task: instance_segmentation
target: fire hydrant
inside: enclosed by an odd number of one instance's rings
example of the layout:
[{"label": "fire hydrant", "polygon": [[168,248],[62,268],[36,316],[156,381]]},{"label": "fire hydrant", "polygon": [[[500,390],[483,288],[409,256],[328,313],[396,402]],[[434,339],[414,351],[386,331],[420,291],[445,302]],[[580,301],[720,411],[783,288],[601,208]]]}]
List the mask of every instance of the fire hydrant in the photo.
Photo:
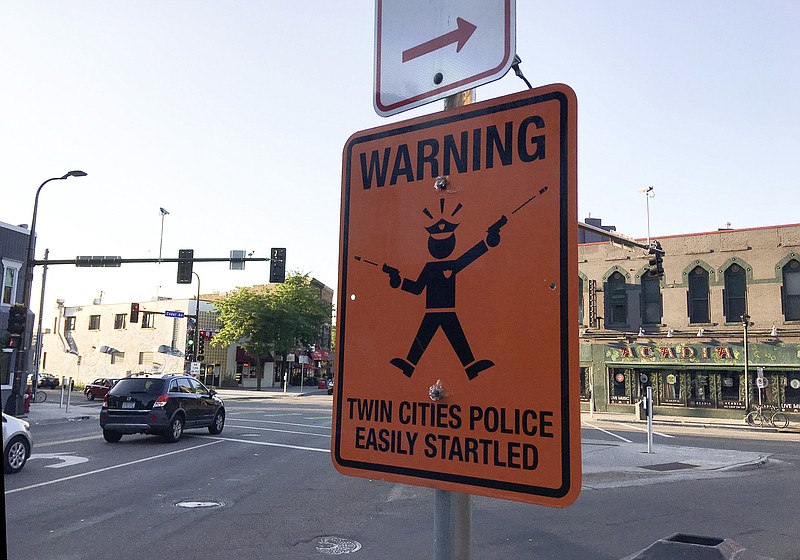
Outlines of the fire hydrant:
[{"label": "fire hydrant", "polygon": [[24,412],[29,414],[31,401],[33,400],[33,395],[31,387],[27,385],[26,390],[24,397]]}]

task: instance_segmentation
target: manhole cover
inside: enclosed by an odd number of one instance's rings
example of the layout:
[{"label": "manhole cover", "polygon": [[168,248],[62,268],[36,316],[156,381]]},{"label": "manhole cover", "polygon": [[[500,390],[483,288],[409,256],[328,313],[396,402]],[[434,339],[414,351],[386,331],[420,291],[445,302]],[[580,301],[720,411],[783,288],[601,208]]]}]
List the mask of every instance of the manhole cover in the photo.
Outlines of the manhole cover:
[{"label": "manhole cover", "polygon": [[329,555],[337,555],[353,553],[361,549],[361,545],[358,541],[331,536],[320,538],[316,548],[319,553]]},{"label": "manhole cover", "polygon": [[200,508],[211,508],[224,506],[224,502],[218,501],[181,501],[174,504],[176,507],[183,508],[193,509]]},{"label": "manhole cover", "polygon": [[673,463],[667,463],[646,466],[640,467],[645,469],[662,472],[665,471],[669,471],[694,468],[699,467],[696,465],[678,462],[671,462]]}]

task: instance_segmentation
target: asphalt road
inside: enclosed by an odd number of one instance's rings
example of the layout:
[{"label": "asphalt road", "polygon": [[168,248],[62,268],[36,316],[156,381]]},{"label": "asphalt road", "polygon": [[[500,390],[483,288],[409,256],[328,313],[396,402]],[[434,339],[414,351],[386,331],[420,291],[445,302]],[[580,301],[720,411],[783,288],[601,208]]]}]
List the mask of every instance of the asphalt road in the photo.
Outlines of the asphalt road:
[{"label": "asphalt road", "polygon": [[[245,560],[314,558],[350,552],[352,558],[379,559],[433,558],[433,493],[429,489],[340,476],[333,468],[329,457],[331,398],[323,395],[293,399],[227,401],[228,420],[220,437],[203,430],[188,431],[180,442],[168,445],[156,436],[127,436],[114,445],[103,440],[96,420],[34,426],[35,456],[20,474],[5,476],[8,547],[10,560],[120,559],[196,557]],[[709,449],[735,449],[773,454],[765,468],[722,474],[717,478],[599,489],[585,487],[575,505],[562,510],[478,497],[473,498],[473,558],[582,559],[612,560],[621,558],[675,532],[733,538],[756,553],[779,559],[800,559],[796,530],[800,517],[794,497],[800,484],[800,436],[717,429],[659,427],[654,445],[687,445]],[[637,427],[595,419],[583,429],[584,446],[629,441],[642,444],[647,436]],[[72,402],[94,415],[100,403],[84,401],[81,395]]]}]

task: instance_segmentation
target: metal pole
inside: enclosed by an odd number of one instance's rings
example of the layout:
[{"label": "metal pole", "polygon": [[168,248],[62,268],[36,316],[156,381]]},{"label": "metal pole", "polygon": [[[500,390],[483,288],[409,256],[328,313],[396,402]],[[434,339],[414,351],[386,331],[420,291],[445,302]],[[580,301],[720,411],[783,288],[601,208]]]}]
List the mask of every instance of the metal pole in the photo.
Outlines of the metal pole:
[{"label": "metal pole", "polygon": [[647,452],[652,454],[653,436],[653,419],[652,396],[652,386],[647,386],[646,391],[646,400],[647,422]]},{"label": "metal pole", "polygon": [[162,257],[163,236],[164,224],[164,219],[166,214],[162,207],[161,212],[161,230],[160,234],[159,255],[159,264],[160,264]]},{"label": "metal pole", "polygon": [[68,381],[67,398],[66,406],[65,411],[67,414],[69,411],[71,398],[71,394],[73,389],[74,381],[72,377],[70,377]]},{"label": "metal pole", "polygon": [[[471,525],[472,499],[471,495],[436,489],[434,496],[434,536],[435,560],[471,560]],[[445,111],[474,102],[474,88],[445,98],[444,103]]]},{"label": "metal pole", "polygon": [[[42,346],[42,321],[46,282],[47,271],[48,265],[44,263],[42,274],[42,283],[37,322],[37,339],[34,358],[33,385],[33,394],[35,398],[37,390]],[[49,254],[49,249],[46,249],[44,257],[45,263],[47,261]]]},{"label": "metal pole", "polygon": [[199,315],[200,309],[199,305],[200,301],[200,287],[201,287],[199,275],[193,271],[192,273],[197,279],[196,311],[195,316],[195,329],[194,352],[194,357],[195,361],[199,362],[198,358],[199,342],[200,325],[199,320]]},{"label": "metal pole", "polygon": [[471,560],[471,516],[472,504],[470,495],[436,489],[435,494],[434,530],[435,536],[435,560]]},{"label": "metal pole", "polygon": [[749,364],[748,341],[748,331],[750,316],[746,314],[741,317],[743,326],[743,341],[744,349],[743,353],[745,384],[745,410],[749,410],[750,406],[749,389]]}]

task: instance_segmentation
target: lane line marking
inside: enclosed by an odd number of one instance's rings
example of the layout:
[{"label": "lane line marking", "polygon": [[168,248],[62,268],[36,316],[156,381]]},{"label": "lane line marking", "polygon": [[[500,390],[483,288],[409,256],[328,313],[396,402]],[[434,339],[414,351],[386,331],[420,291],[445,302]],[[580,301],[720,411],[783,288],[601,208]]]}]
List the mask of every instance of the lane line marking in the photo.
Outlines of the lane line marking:
[{"label": "lane line marking", "polygon": [[[618,423],[613,421],[614,424],[621,426],[626,427],[644,432],[648,432],[646,428],[642,428],[638,426]],[[667,438],[673,438],[676,436],[661,433],[656,431],[653,431],[654,434]]]},{"label": "lane line marking", "polygon": [[214,441],[187,448],[140,459],[91,471],[57,479],[6,491],[4,495],[7,495],[23,491],[42,487],[62,482],[76,479],[141,463],[197,449],[218,443],[225,440],[214,440]]},{"label": "lane line marking", "polygon": [[265,420],[254,420],[243,418],[235,418],[236,421],[260,423],[275,424],[289,426],[302,427],[320,429],[331,429],[331,426],[326,426],[314,425],[295,423],[275,421]]},{"label": "lane line marking", "polygon": [[619,439],[628,443],[633,443],[633,441],[628,439],[609,431],[603,429],[584,421],[580,422],[585,425]]},{"label": "lane line marking", "polygon": [[77,438],[47,442],[35,442],[35,446],[36,448],[77,442],[86,441],[94,439],[100,439],[103,437],[99,435],[88,436]]},{"label": "lane line marking", "polygon": [[252,445],[256,445],[276,447],[284,448],[307,451],[330,453],[330,450],[326,448],[317,448],[293,445],[268,442],[263,442],[233,438],[216,439],[214,436],[194,436],[203,439],[215,439],[216,442],[221,442],[225,441],[232,442],[244,443]]},{"label": "lane line marking", "polygon": [[332,436],[329,434],[323,434],[304,432],[288,430],[283,430],[275,428],[270,428],[255,426],[229,425],[230,424],[226,427],[231,427],[244,429],[276,432],[292,434],[303,435],[307,435],[319,437],[326,437],[330,438]]}]

